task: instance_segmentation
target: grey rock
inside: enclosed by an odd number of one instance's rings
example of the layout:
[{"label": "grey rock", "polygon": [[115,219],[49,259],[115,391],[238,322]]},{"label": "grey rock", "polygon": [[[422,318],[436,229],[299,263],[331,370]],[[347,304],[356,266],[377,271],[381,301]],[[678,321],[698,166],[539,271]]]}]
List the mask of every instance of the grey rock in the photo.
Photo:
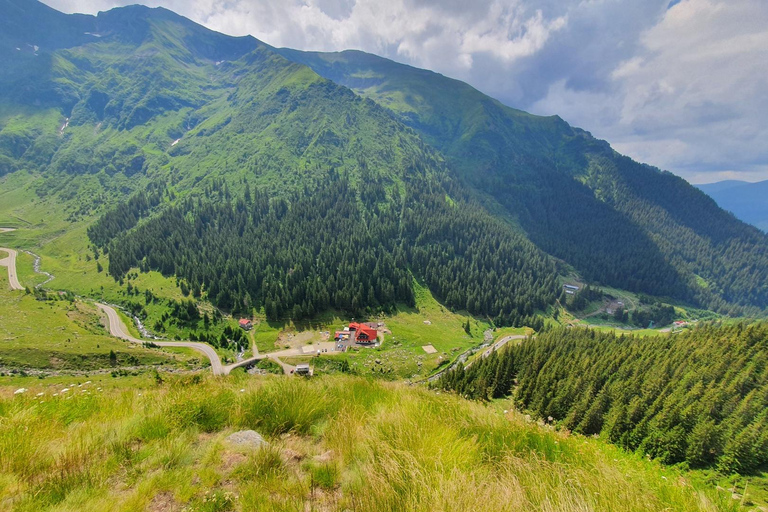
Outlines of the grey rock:
[{"label": "grey rock", "polygon": [[264,445],[268,445],[267,441],[258,433],[252,430],[246,430],[242,431],[236,432],[228,436],[227,440],[234,445],[254,448],[258,448]]}]

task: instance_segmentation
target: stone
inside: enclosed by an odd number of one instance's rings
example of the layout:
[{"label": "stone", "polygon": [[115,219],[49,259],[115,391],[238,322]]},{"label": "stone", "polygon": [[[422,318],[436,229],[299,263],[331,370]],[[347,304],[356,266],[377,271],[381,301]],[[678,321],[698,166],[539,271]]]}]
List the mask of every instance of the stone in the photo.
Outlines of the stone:
[{"label": "stone", "polygon": [[243,431],[236,432],[228,436],[227,440],[234,445],[253,448],[257,448],[268,445],[268,444],[260,434],[252,430],[245,430]]}]

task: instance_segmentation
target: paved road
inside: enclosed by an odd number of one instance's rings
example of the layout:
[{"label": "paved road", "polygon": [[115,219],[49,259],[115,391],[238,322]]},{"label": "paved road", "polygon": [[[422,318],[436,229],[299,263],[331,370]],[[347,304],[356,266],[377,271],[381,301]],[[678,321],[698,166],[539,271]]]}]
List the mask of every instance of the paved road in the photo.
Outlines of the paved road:
[{"label": "paved road", "polygon": [[[7,257],[0,259],[0,266],[4,266],[8,268],[9,281],[11,290],[23,290],[23,288],[18,280],[16,268],[16,260],[17,252],[13,249],[0,247],[0,251],[4,251],[9,254]],[[0,233],[14,231],[14,228],[0,228]]]},{"label": "paved road", "polygon": [[[254,356],[250,358],[227,365],[222,365],[220,358],[212,346],[202,342],[182,341],[166,341],[144,340],[132,337],[126,326],[112,307],[101,303],[96,303],[97,307],[106,314],[109,326],[109,330],[112,335],[130,342],[142,344],[149,341],[158,346],[163,347],[190,348],[202,354],[208,358],[211,364],[211,368],[214,375],[228,375],[234,368],[246,367],[268,357],[259,353],[254,343]],[[6,251],[10,255],[0,260],[0,266],[8,266],[9,280],[11,289],[18,290],[24,290],[18,280],[16,270],[16,261],[17,251],[13,249],[0,247],[0,251]],[[285,350],[275,353],[275,356],[299,355],[303,354],[302,348]],[[284,369],[288,374],[293,367],[286,365],[275,357],[274,358]],[[0,228],[0,233],[14,231],[14,228]]]},{"label": "paved road", "polygon": [[[220,375],[227,374],[230,372],[224,370],[218,355],[212,347],[204,343],[183,341],[156,341],[152,340],[151,342],[162,347],[181,347],[193,349],[203,354],[210,360],[212,370],[214,375]],[[148,340],[143,340],[132,337],[128,332],[127,328],[114,309],[107,305],[100,303],[96,303],[97,307],[106,313],[109,325],[109,330],[112,335],[130,342],[137,343],[144,343]]]},{"label": "paved road", "polygon": [[510,341],[515,340],[519,340],[527,338],[525,335],[509,335],[511,336],[506,336],[502,338],[493,345],[487,349],[485,351],[482,355],[483,358],[488,357],[492,352],[497,351]]},{"label": "paved road", "polygon": [[295,366],[290,365],[281,361],[277,355],[273,354],[266,355],[271,360],[275,362],[280,365],[286,375],[293,373],[295,369]]}]

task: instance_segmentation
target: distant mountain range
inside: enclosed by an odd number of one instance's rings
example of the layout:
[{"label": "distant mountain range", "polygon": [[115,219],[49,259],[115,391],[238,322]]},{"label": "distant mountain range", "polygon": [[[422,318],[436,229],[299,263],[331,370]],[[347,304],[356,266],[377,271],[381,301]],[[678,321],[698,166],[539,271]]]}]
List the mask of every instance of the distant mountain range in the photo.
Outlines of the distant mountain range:
[{"label": "distant mountain range", "polygon": [[727,180],[711,184],[697,185],[697,187],[714,199],[721,208],[731,212],[739,219],[755,226],[764,231],[768,232],[768,180],[754,183],[734,180]]},{"label": "distant mountain range", "polygon": [[759,312],[768,307],[768,236],[720,209],[713,200],[678,177],[616,153],[609,144],[555,116],[541,117],[508,107],[460,81],[358,51],[316,53],[274,48],[251,37],[232,37],[213,32],[166,9],[129,6],[91,16],[63,14],[33,0],[0,0],[0,173],[33,190],[38,199],[59,204],[72,230],[89,227],[90,242],[110,252],[110,270],[117,279],[131,267],[185,277],[192,289],[225,309],[265,307],[276,317],[309,316],[330,307],[355,312],[411,301],[410,276],[423,281],[444,304],[511,324],[549,308],[558,296],[557,277],[576,272],[587,281],[728,312]]}]

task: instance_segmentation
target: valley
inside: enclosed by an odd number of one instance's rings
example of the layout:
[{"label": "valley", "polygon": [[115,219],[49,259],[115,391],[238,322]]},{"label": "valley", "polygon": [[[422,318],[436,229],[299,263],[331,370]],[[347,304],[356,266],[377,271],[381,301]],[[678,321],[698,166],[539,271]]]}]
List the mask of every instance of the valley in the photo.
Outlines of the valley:
[{"label": "valley", "polygon": [[143,510],[160,511],[363,510],[768,511],[768,235],[734,217],[686,180],[634,160],[557,116],[538,116],[514,109],[458,80],[358,51],[306,52],[218,33],[161,7],[127,6],[91,15],[67,15],[34,0],[0,0],[0,429],[0,509],[19,511]]}]

